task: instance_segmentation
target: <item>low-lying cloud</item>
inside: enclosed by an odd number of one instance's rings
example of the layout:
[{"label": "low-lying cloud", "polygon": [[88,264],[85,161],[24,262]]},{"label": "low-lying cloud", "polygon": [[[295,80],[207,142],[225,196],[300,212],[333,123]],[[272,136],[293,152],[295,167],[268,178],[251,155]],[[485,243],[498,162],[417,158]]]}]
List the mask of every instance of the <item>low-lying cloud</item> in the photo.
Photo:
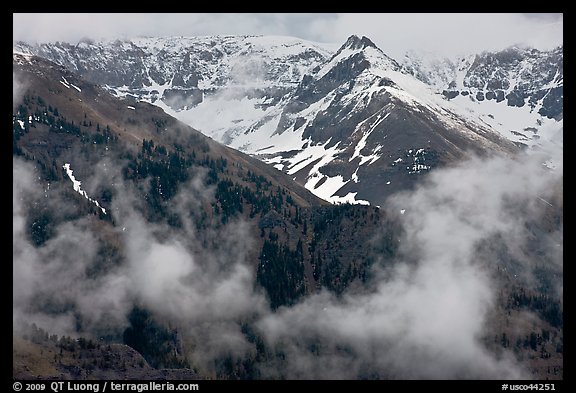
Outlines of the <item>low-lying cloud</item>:
[{"label": "low-lying cloud", "polygon": [[[244,323],[252,324],[269,349],[285,355],[273,356],[257,365],[262,378],[348,379],[365,378],[430,379],[527,378],[526,374],[512,358],[494,355],[482,345],[490,309],[494,308],[498,287],[479,244],[498,233],[522,261],[526,240],[526,221],[538,219],[553,200],[563,173],[561,165],[552,172],[542,165],[546,158],[537,153],[515,158],[474,158],[452,168],[433,171],[417,190],[395,196],[384,209],[401,221],[404,228],[397,259],[393,264],[375,263],[373,279],[365,289],[338,296],[325,291],[307,297],[298,304],[272,312],[263,294],[255,286],[254,228],[240,219],[224,226],[200,228],[196,224],[204,202],[213,200],[215,190],[205,186],[201,173],[182,186],[173,200],[172,211],[180,215],[182,222],[180,230],[146,220],[140,212],[134,190],[117,175],[107,175],[116,190],[111,208],[117,225],[110,229],[105,242],[93,218],[84,216],[56,226],[54,236],[38,247],[33,246],[27,232],[28,207],[45,199],[45,185],[40,183],[32,165],[13,157],[13,245],[14,321],[24,318],[58,334],[75,334],[80,319],[82,334],[100,334],[107,331],[120,332],[128,326],[127,315],[136,304],[151,311],[155,317],[177,326],[191,346],[190,361],[210,371],[216,359],[231,356],[240,359],[256,351],[241,329]],[[103,245],[109,246],[111,237],[122,247],[121,263],[102,260]],[[53,184],[50,209],[56,209],[71,184]],[[93,181],[85,179],[86,188],[92,192],[108,177],[95,176]],[[550,248],[563,240],[557,231],[551,234]],[[561,273],[561,252],[551,255]]]},{"label": "low-lying cloud", "polygon": [[20,79],[13,71],[13,113],[20,103],[26,86],[24,82],[20,80]]},{"label": "low-lying cloud", "polygon": [[[403,379],[433,379],[528,378],[526,372],[510,357],[499,357],[487,351],[482,341],[488,321],[488,312],[493,309],[499,289],[492,276],[499,259],[488,260],[493,266],[486,266],[486,259],[478,245],[499,233],[509,248],[526,260],[529,256],[520,254],[527,242],[525,222],[538,219],[544,213],[545,205],[541,202],[552,199],[562,175],[561,167],[552,172],[541,165],[546,159],[538,153],[513,159],[498,157],[487,159],[474,158],[453,168],[433,172],[416,192],[398,194],[385,208],[402,219],[405,231],[399,250],[400,260],[392,266],[381,266],[375,278],[376,288],[372,292],[346,295],[339,299],[326,292],[311,297],[291,308],[285,308],[262,319],[258,325],[270,345],[278,345],[287,353],[283,375],[301,378],[353,378],[377,375]],[[550,255],[561,267],[561,254]],[[269,375],[278,375],[278,368],[268,368]],[[554,236],[557,242],[562,236]]]},{"label": "low-lying cloud", "polygon": [[[43,185],[35,174],[32,165],[18,158],[13,158],[14,188],[13,238],[14,260],[14,318],[17,327],[22,319],[60,335],[89,335],[120,334],[129,325],[127,316],[135,305],[150,310],[156,318],[178,327],[182,334],[195,348],[190,358],[194,363],[209,370],[214,359],[228,355],[241,356],[251,348],[241,330],[241,323],[259,313],[265,313],[268,307],[262,294],[254,291],[254,267],[248,263],[247,256],[252,247],[251,231],[243,221],[233,221],[219,230],[210,229],[197,231],[192,212],[200,210],[202,202],[213,197],[213,189],[205,187],[200,174],[182,186],[180,193],[173,198],[174,208],[182,216],[182,231],[176,231],[165,224],[150,223],[143,217],[133,189],[109,168],[120,168],[108,161],[94,167],[96,172],[101,171],[115,184],[115,197],[109,211],[113,213],[116,226],[99,233],[94,218],[90,216],[64,222],[55,228],[55,235],[39,247],[34,247],[29,240],[29,206],[41,202]],[[118,244],[118,252],[122,252],[122,263],[107,263],[98,253],[111,244]],[[59,191],[52,190],[51,200],[55,211],[72,184],[62,184]],[[101,172],[85,184],[94,192],[105,176]]]}]

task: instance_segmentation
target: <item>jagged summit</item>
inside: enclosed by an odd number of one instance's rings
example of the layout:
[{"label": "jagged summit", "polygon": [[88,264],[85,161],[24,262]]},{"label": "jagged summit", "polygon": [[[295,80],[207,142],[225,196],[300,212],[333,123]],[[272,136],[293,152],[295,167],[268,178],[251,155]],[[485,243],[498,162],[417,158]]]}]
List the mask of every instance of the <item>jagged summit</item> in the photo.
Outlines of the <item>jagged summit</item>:
[{"label": "jagged summit", "polygon": [[388,56],[368,38],[364,36],[361,38],[355,35],[351,35],[347,40],[335,53],[326,64],[315,69],[316,73],[315,78],[318,79],[324,76],[337,64],[342,63],[341,68],[350,69],[354,68],[354,73],[358,74],[364,70],[372,67],[377,68],[392,69],[396,70],[400,69],[399,64],[393,59]]},{"label": "jagged summit", "polygon": [[361,37],[361,38],[356,35],[351,35],[343,45],[340,49],[345,48],[357,50],[358,49],[363,49],[368,47],[372,47],[376,48],[377,47],[368,37],[364,36]]}]

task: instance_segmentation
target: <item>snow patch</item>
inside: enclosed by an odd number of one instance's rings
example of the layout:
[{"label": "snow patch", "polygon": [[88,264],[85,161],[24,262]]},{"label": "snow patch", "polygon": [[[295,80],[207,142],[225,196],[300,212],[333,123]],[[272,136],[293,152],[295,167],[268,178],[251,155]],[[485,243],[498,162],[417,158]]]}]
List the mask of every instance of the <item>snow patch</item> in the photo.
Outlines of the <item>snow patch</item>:
[{"label": "snow patch", "polygon": [[346,203],[353,204],[366,205],[370,205],[369,201],[358,199],[356,199],[357,192],[349,192],[346,196],[342,197],[336,196],[332,196],[329,201],[334,204],[341,204]]},{"label": "snow patch", "polygon": [[[364,149],[366,145],[368,138],[378,125],[384,121],[390,114],[390,112],[386,113],[383,118],[381,112],[387,107],[383,107],[378,115],[376,120],[369,129],[365,132],[360,140],[355,147],[355,151],[349,161],[350,162],[357,157],[361,157],[360,166],[367,162],[369,166],[381,157],[376,154],[383,146],[379,145],[374,149],[372,154],[368,156],[365,156],[361,154],[362,149]],[[355,132],[361,129],[365,122],[371,118],[369,118],[358,124],[356,128]],[[383,139],[386,139],[387,135],[385,135]]]},{"label": "snow patch", "polygon": [[320,171],[318,170],[323,166],[334,160],[337,154],[341,153],[343,150],[337,149],[341,142],[340,141],[330,148],[325,147],[330,143],[332,138],[331,138],[323,144],[310,146],[293,156],[289,161],[292,165],[289,166],[288,174],[294,174],[315,161],[319,160],[312,168],[309,172],[309,176]]},{"label": "snow patch", "polygon": [[359,169],[359,166],[352,175],[351,179],[356,183],[360,182],[359,181],[359,179],[357,173]]},{"label": "snow patch", "polygon": [[85,191],[81,189],[81,181],[79,181],[74,177],[73,172],[71,168],[69,163],[65,163],[63,166],[68,176],[72,182],[73,184],[73,189],[81,195],[83,196],[91,202],[95,204],[98,208],[100,208],[103,213],[106,214],[106,210],[102,207],[100,205],[97,201],[89,197]]}]

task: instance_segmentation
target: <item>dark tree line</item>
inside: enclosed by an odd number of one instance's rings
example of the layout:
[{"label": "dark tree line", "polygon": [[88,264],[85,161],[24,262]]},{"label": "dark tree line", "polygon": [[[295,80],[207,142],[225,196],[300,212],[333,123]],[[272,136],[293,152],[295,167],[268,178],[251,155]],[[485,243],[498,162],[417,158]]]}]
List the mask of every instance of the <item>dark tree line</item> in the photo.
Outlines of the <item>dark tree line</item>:
[{"label": "dark tree line", "polygon": [[277,241],[277,237],[273,236],[269,239],[265,239],[260,254],[256,280],[258,284],[264,288],[268,295],[272,309],[276,309],[283,305],[292,305],[305,293],[304,282],[304,261],[302,241],[299,241],[295,250],[291,250],[286,244],[281,244]]},{"label": "dark tree line", "polygon": [[513,292],[509,299],[507,308],[517,309],[521,308],[536,311],[540,317],[541,317],[554,327],[559,328],[563,328],[563,312],[559,301],[546,294],[537,294],[533,295],[526,293],[523,287],[518,290]]},{"label": "dark tree line", "polygon": [[128,316],[130,326],[124,331],[123,338],[124,343],[138,351],[153,368],[188,368],[187,362],[177,355],[176,333],[167,329],[155,321],[151,316],[149,312],[142,308],[134,307]]}]

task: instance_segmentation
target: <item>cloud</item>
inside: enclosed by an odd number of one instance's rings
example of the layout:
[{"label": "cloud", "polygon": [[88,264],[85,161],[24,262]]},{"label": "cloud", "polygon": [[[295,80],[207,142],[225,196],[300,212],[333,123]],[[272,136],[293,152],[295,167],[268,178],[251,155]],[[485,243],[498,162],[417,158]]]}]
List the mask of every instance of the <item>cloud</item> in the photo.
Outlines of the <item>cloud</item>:
[{"label": "cloud", "polygon": [[[103,245],[101,235],[95,228],[90,216],[62,221],[64,216],[78,214],[67,205],[66,187],[72,188],[70,184],[52,183],[48,189],[30,164],[18,158],[13,158],[13,304],[15,325],[19,324],[20,318],[36,323],[57,334],[72,334],[77,328],[78,317],[83,321],[82,330],[93,332],[124,324],[127,307],[125,281],[114,269],[103,275],[96,275],[92,273],[102,261],[97,256]],[[51,233],[52,237],[38,246],[33,246],[31,238],[31,228],[37,228],[40,233]]]},{"label": "cloud", "polygon": [[21,101],[23,97],[23,94],[26,88],[26,85],[24,81],[21,81],[19,77],[13,72],[13,112],[19,106]]},{"label": "cloud", "polygon": [[364,35],[373,40],[380,49],[390,56],[398,60],[409,50],[422,51],[448,56],[476,53],[485,50],[499,50],[517,44],[528,45],[543,49],[551,49],[563,43],[563,15],[548,18],[543,14],[539,17],[527,17],[523,14],[504,13],[424,13],[411,13],[373,14],[347,13],[338,15],[337,20],[318,21],[313,28],[326,40],[333,42],[342,42],[351,34]]},{"label": "cloud", "polygon": [[[121,163],[108,158],[93,166],[94,174],[81,180],[94,194],[108,177],[108,186],[114,185],[112,205],[106,206],[116,223],[114,227],[101,224],[93,215],[74,216],[74,209],[67,208],[72,217],[64,218],[57,214],[74,193],[70,182],[52,182],[50,195],[45,194],[45,187],[33,166],[19,158],[13,158],[14,187],[13,200],[13,235],[14,265],[13,316],[16,327],[24,320],[41,326],[52,334],[97,337],[108,334],[119,336],[129,325],[127,317],[134,306],[146,308],[161,323],[176,327],[188,344],[195,348],[189,353],[192,363],[211,372],[214,359],[230,356],[241,357],[253,347],[242,332],[242,323],[260,313],[267,313],[268,307],[262,294],[254,289],[254,273],[247,256],[254,249],[251,234],[256,232],[240,219],[214,229],[209,223],[199,231],[197,225],[206,202],[210,205],[214,195],[213,189],[204,185],[202,170],[182,187],[168,210],[181,216],[182,226],[179,230],[165,224],[147,222],[134,186],[121,180],[120,173]],[[43,244],[35,246],[30,238],[30,228],[38,215],[35,208],[41,204],[47,207],[41,211],[50,216],[54,226],[52,236]]]},{"label": "cloud", "polygon": [[[526,378],[527,374],[514,359],[489,352],[482,341],[491,322],[488,315],[496,306],[496,296],[501,288],[493,275],[502,255],[487,254],[479,245],[499,234],[508,248],[517,253],[523,269],[528,272],[536,267],[525,250],[529,242],[527,223],[541,219],[546,209],[541,200],[552,200],[562,177],[562,167],[552,173],[541,165],[549,157],[535,153],[513,159],[501,157],[471,159],[452,168],[434,171],[416,191],[395,195],[385,209],[402,221],[405,234],[400,240],[399,259],[392,265],[375,265],[374,290],[347,294],[340,298],[326,292],[310,297],[293,307],[280,309],[278,313],[265,316],[258,323],[259,329],[270,345],[286,353],[285,360],[263,370],[265,375],[277,378],[282,369],[285,376],[296,378],[356,378],[360,376],[398,379],[507,379]],[[561,265],[561,255],[547,252],[543,253]],[[546,239],[562,242],[561,238],[553,235]],[[539,261],[540,267],[548,261]]]},{"label": "cloud", "polygon": [[29,41],[67,41],[75,43],[84,38],[103,39],[128,38],[136,36],[255,35],[288,35],[310,40],[338,44],[344,43],[347,37],[352,34],[369,36],[386,54],[399,60],[407,50],[435,52],[444,55],[468,54],[484,50],[495,50],[518,44],[528,45],[543,49],[550,49],[563,43],[563,14],[479,13],[313,13],[215,13],[173,14],[169,13],[151,14],[142,13],[120,14],[74,14],[36,14],[13,14],[14,28],[13,39]]},{"label": "cloud", "polygon": [[[257,334],[263,338],[269,352],[257,366],[263,378],[320,379],[392,378],[397,379],[510,379],[528,377],[512,357],[490,353],[483,343],[500,288],[493,275],[498,254],[480,246],[498,235],[527,272],[548,260],[562,276],[561,229],[543,237],[542,245],[546,261],[538,261],[526,247],[530,240],[527,223],[540,220],[549,205],[558,203],[558,188],[563,174],[561,145],[513,158],[474,158],[452,167],[432,172],[416,191],[396,195],[384,209],[403,223],[403,233],[397,258],[392,264],[379,261],[374,265],[373,278],[365,288],[355,288],[338,297],[326,290],[308,297],[296,305],[272,311],[260,291],[255,288],[253,262],[256,257],[252,225],[239,219],[224,226],[201,221],[202,209],[214,199],[214,189],[205,187],[202,171],[181,187],[168,210],[179,215],[182,224],[179,229],[147,221],[142,215],[133,186],[107,171],[116,186],[111,207],[117,225],[106,234],[96,229],[95,218],[81,216],[56,225],[53,237],[39,247],[32,246],[28,233],[31,206],[46,200],[49,211],[58,211],[68,195],[74,195],[69,183],[51,185],[53,193],[49,199],[31,164],[13,158],[14,321],[24,318],[57,334],[75,334],[79,320],[85,333],[122,332],[128,325],[126,317],[135,304],[148,309],[159,322],[176,327],[188,345],[190,362],[211,374],[218,358],[253,359],[256,349],[242,330],[246,323],[253,325]],[[110,247],[110,238],[121,244],[121,263],[101,259],[102,246]],[[88,189],[95,191],[106,176],[83,179]],[[553,172],[542,165],[552,153],[559,164]],[[106,161],[106,168],[119,168],[120,164]],[[104,171],[103,161],[94,171]]]},{"label": "cloud", "polygon": [[164,13],[62,13],[27,13],[25,14],[13,14],[14,28],[14,40],[25,40],[46,42],[65,41],[75,43],[84,38],[103,39],[128,38],[136,36],[167,36],[246,35],[293,35],[305,38],[309,26],[312,21],[334,18],[334,14],[278,13]]}]

